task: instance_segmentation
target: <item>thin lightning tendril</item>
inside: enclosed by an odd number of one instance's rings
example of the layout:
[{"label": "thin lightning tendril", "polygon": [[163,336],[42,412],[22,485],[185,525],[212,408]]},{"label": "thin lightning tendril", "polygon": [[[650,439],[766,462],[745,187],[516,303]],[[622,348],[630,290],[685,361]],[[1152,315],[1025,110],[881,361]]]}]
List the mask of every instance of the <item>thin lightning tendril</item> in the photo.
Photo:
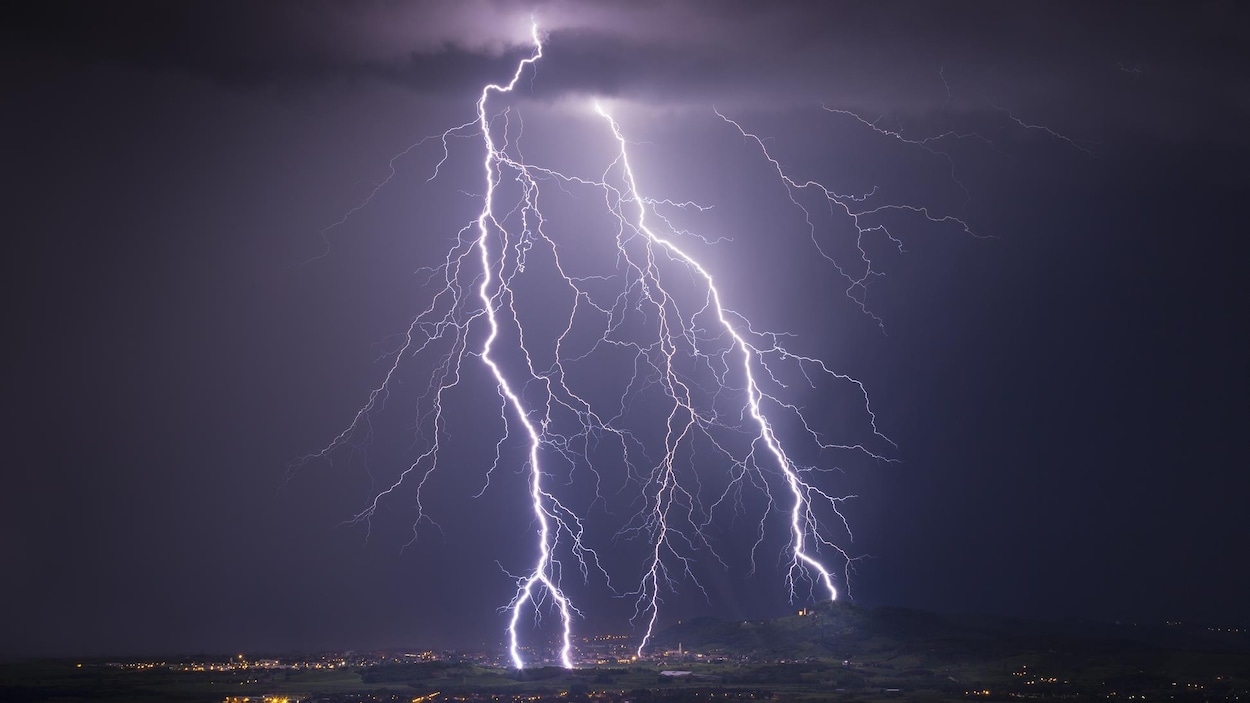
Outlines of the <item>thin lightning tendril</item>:
[{"label": "thin lightning tendril", "polygon": [[[818,380],[852,387],[875,443],[896,448],[879,428],[863,384],[814,357],[793,353],[782,344],[785,334],[758,330],[730,307],[713,273],[678,242],[716,243],[676,225],[676,212],[706,210],[694,202],[650,198],[641,192],[622,128],[602,105],[593,106],[615,141],[615,155],[599,177],[574,176],[524,160],[519,145],[523,125],[512,107],[492,112],[491,99],[513,93],[522,78],[544,55],[536,23],[531,28],[534,52],[518,62],[509,83],[484,85],[476,102],[476,118],[434,137],[443,147],[431,181],[451,158],[451,138],[473,138],[483,145],[481,207],[476,217],[461,228],[441,263],[427,272],[442,283],[402,336],[382,379],[342,433],[298,464],[369,444],[373,415],[383,409],[408,357],[434,355],[430,384],[418,401],[418,439],[426,443],[415,459],[348,522],[370,528],[383,502],[415,482],[413,543],[422,525],[437,526],[423,502],[423,494],[438,465],[446,430],[444,398],[464,377],[466,356],[481,359],[498,391],[497,414],[504,428],[478,496],[507,461],[514,429],[527,447],[521,468],[531,505],[535,556],[506,606],[508,653],[515,668],[526,666],[520,632],[524,613],[552,612],[558,619],[560,665],[574,667],[573,620],[582,615],[562,587],[566,557],[586,583],[599,578],[614,595],[632,600],[640,657],[655,634],[663,596],[688,581],[710,598],[696,576],[696,559],[704,553],[726,568],[709,528],[726,511],[736,518],[748,512],[743,495],[756,492],[766,500],[749,554],[752,573],[772,515],[786,523],[785,583],[792,600],[805,588],[830,600],[838,597],[837,580],[848,585],[854,559],[825,527],[831,522],[853,539],[841,505],[853,496],[835,496],[814,480],[832,469],[799,461],[785,436],[800,436],[816,456],[845,451],[886,463],[893,459],[861,443],[831,442],[786,398],[782,370],[795,373],[814,389]],[[864,240],[879,234],[902,251],[903,243],[882,224],[883,216],[901,214],[975,235],[963,219],[907,204],[881,204],[879,194],[842,195],[816,181],[790,177],[759,136],[716,111],[771,167],[794,205],[803,212],[812,242],[848,282],[846,295],[879,324],[866,299],[869,282],[878,277]],[[552,488],[558,467],[587,471],[598,502],[608,478],[594,454],[607,446],[621,467],[621,484],[639,487],[636,511],[612,538],[645,544],[645,559],[636,586],[618,591],[587,534],[587,521]],[[540,204],[548,184],[569,198],[588,190],[602,197],[614,270],[582,271],[552,230]],[[554,339],[527,339],[524,283],[530,266],[564,292],[568,315]],[[822,244],[804,194],[814,195],[851,222],[860,259],[853,270],[838,263]],[[633,367],[610,404],[601,401],[585,370],[602,356]],[[946,158],[956,184],[954,162],[936,146],[943,139],[983,138],[952,132],[916,141],[845,110],[826,110],[853,118],[878,133]],[[395,161],[426,142],[427,137],[391,159],[389,176],[327,231],[364,207],[395,174]],[[596,236],[593,225],[578,227],[582,240]],[[707,472],[718,465],[728,469],[716,480]],[[837,578],[828,555],[844,565]],[[647,415],[649,429],[636,427],[639,415]],[[599,330],[586,344],[585,326]],[[1026,129],[1044,129],[1010,118]],[[665,411],[653,412],[657,397]]]}]

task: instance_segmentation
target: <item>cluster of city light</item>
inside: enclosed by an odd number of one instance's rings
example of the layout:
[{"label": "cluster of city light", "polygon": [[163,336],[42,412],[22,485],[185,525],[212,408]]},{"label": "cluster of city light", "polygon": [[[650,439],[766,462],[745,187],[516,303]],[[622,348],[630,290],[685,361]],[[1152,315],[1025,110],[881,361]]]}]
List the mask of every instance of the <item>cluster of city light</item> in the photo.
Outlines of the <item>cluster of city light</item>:
[{"label": "cluster of city light", "polygon": [[1069,683],[1067,680],[1062,680],[1057,677],[1040,675],[1035,671],[1029,671],[1027,665],[1022,665],[1021,671],[1012,671],[1013,676],[1027,679],[1022,683],[1029,685]]}]

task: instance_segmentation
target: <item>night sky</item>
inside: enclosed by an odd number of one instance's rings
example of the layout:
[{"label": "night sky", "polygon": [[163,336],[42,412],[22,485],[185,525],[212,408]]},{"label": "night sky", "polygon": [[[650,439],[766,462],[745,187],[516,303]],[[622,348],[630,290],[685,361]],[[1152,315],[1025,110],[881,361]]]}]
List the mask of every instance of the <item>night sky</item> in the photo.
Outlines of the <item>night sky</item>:
[{"label": "night sky", "polygon": [[[422,526],[413,545],[411,487],[384,503],[371,528],[343,525],[415,457],[416,396],[429,380],[420,358],[375,424],[369,448],[291,467],[335,438],[383,377],[395,337],[428,301],[427,273],[481,206],[480,144],[454,139],[449,163],[429,182],[442,147],[418,140],[471,120],[482,83],[507,80],[527,46],[531,13],[546,33],[546,55],[510,105],[526,156],[597,177],[612,156],[601,121],[585,107],[596,96],[614,107],[648,194],[712,206],[681,221],[717,244],[697,246],[739,309],[762,328],[792,333],[789,344],[864,382],[896,464],[848,458],[828,480],[849,502],[856,603],[1032,617],[1250,625],[1250,504],[1246,293],[1241,289],[1250,152],[1250,27],[1240,3],[1025,3],[475,2],[37,3],[0,21],[6,291],[5,468],[0,495],[0,656],[120,654],[498,644],[515,574],[527,565],[509,539],[529,528],[514,466],[477,499],[496,439],[499,402],[475,357],[449,407],[444,465],[425,502],[443,529]],[[964,218],[974,232],[902,217],[889,223],[907,253],[873,244],[879,270],[867,298],[884,329],[846,297],[835,267],[817,256],[799,213],[754,146],[714,114],[714,107],[760,136],[790,174]],[[741,562],[705,575],[710,604],[686,581],[666,600],[661,622],[702,614],[769,618],[789,611],[776,542],[749,578]],[[578,631],[628,631],[629,604],[592,585],[572,588],[586,616]],[[821,108],[848,110],[913,140],[956,132],[921,149]],[[826,428],[844,421],[837,399],[804,398]],[[600,538],[609,568],[635,579],[625,547]]]}]

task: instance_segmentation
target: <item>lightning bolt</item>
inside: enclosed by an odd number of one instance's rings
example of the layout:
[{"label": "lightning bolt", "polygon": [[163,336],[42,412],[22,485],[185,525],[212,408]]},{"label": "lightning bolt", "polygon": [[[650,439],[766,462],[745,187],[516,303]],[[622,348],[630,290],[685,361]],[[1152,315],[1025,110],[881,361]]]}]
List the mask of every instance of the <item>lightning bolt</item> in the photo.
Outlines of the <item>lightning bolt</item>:
[{"label": "lightning bolt", "polygon": [[[500,270],[495,272],[490,244],[494,233],[508,233],[495,212],[495,193],[501,165],[513,163],[495,144],[486,104],[491,93],[512,93],[526,66],[542,58],[542,45],[535,23],[531,31],[535,46],[534,55],[519,62],[511,81],[505,86],[487,84],[477,102],[478,125],[486,151],[483,167],[486,186],[483,208],[476,222],[479,235],[476,246],[480,256],[482,281],[478,293],[489,324],[490,331],[479,356],[489,368],[508,407],[513,410],[529,440],[528,458],[530,494],[534,516],[538,524],[538,557],[532,571],[520,579],[517,592],[509,606],[512,614],[507,630],[511,660],[518,669],[525,665],[520,655],[517,629],[523,606],[537,597],[535,591],[540,588],[554,601],[560,615],[561,631],[560,661],[564,667],[571,668],[571,622],[574,609],[558,584],[558,562],[554,555],[553,522],[557,528],[569,528],[557,511],[563,507],[543,486],[543,473],[540,461],[541,433],[501,367],[490,354],[500,332],[500,313],[503,305],[508,304],[512,321],[517,321],[516,310],[510,306],[503,257],[498,257]],[[528,188],[527,197],[533,193],[534,183],[522,168],[519,173]],[[524,212],[535,212],[535,206],[531,200]],[[523,270],[523,261],[518,261],[517,272]],[[537,378],[531,366],[530,378]]]},{"label": "lightning bolt", "polygon": [[[697,275],[695,280],[703,292],[701,307],[687,319],[685,333],[692,331],[699,316],[710,315],[729,343],[722,352],[728,372],[731,358],[735,356],[746,401],[745,412],[755,433],[747,459],[737,461],[738,467],[759,472],[760,486],[768,486],[765,468],[770,465],[790,495],[788,514],[790,535],[787,583],[793,595],[797,579],[806,575],[821,585],[831,601],[838,596],[832,572],[816,555],[811,543],[815,541],[837,551],[849,565],[849,555],[830,541],[823,539],[813,508],[813,500],[825,502],[840,519],[839,503],[846,498],[835,497],[802,478],[802,470],[789,456],[776,435],[762,404],[767,400],[797,411],[764,391],[758,376],[770,373],[761,358],[768,353],[809,365],[864,389],[858,381],[833,372],[818,359],[793,355],[776,343],[776,335],[763,335],[772,343],[764,348],[748,340],[749,329],[741,316],[725,307],[711,272],[673,241],[661,236],[647,224],[647,198],[640,193],[620,126],[598,103],[595,111],[606,120],[619,146],[618,161],[626,189],[616,195],[635,207],[632,227],[646,238],[649,261],[662,252]],[[665,381],[669,395],[674,400],[651,516],[654,547],[639,593],[637,615],[645,615],[645,631],[637,650],[640,657],[652,636],[659,609],[660,578],[667,574],[662,559],[663,552],[668,549],[685,564],[685,559],[669,546],[670,532],[668,514],[673,505],[673,494],[680,491],[693,500],[693,496],[679,486],[674,469],[678,447],[691,430],[707,431],[717,423],[692,406],[690,390],[671,366],[677,346],[675,337],[669,331],[666,300],[670,296],[653,271],[647,277],[657,293],[647,295],[660,312],[662,333],[660,338],[666,362]],[[766,465],[757,463],[756,452],[767,454]],[[697,356],[703,356],[696,343],[689,352]],[[835,448],[822,443],[822,448]]]},{"label": "lightning bolt", "polygon": [[[415,496],[414,542],[422,525],[437,525],[425,508],[424,489],[438,466],[447,424],[443,401],[469,370],[465,362],[476,356],[494,384],[502,427],[479,496],[509,459],[509,439],[519,438],[526,448],[518,472],[525,477],[533,528],[532,565],[513,577],[516,591],[505,606],[507,647],[514,667],[525,667],[521,629],[526,614],[556,616],[559,664],[574,667],[573,625],[580,612],[561,584],[573,568],[585,584],[598,579],[615,595],[632,600],[640,657],[653,638],[664,596],[690,582],[707,596],[695,573],[704,554],[727,568],[712,526],[723,514],[735,520],[762,504],[749,554],[751,572],[773,523],[782,522],[787,536],[781,560],[789,597],[838,598],[839,584],[848,585],[855,558],[841,544],[854,538],[841,508],[847,499],[822,486],[830,454],[850,453],[887,463],[896,445],[880,430],[864,384],[817,358],[788,350],[788,334],[758,329],[726,303],[738,293],[723,284],[693,252],[715,243],[678,226],[676,213],[705,210],[702,204],[645,196],[630,157],[630,144],[617,120],[598,102],[593,106],[613,155],[597,177],[572,174],[528,161],[519,147],[525,125],[514,107],[496,108],[544,56],[541,35],[532,24],[533,53],[517,62],[510,82],[482,87],[473,119],[407,148],[397,158],[432,140],[443,147],[431,181],[451,157],[453,138],[481,144],[481,209],[458,233],[440,264],[425,270],[435,294],[400,338],[381,381],[339,436],[298,463],[362,448],[372,439],[372,416],[383,409],[408,357],[433,355],[430,384],[418,400],[417,427],[423,446],[413,461],[348,522],[369,525],[382,503],[410,485]],[[760,137],[718,110],[722,122],[754,148],[805,218],[813,245],[847,281],[846,295],[879,324],[866,299],[870,282],[879,275],[865,241],[879,235],[902,250],[904,246],[882,221],[900,215],[974,235],[964,219],[916,205],[883,202],[878,193],[841,194],[819,182],[790,176]],[[604,483],[635,489],[630,516],[609,538],[643,546],[643,561],[634,586],[618,590],[600,557],[586,514],[561,487],[586,479],[594,483],[595,502],[606,502]],[[786,394],[792,378],[847,387],[862,410],[869,443],[831,440]],[[860,261],[844,266],[826,249],[808,205],[813,197],[850,223]],[[582,192],[601,198],[606,227],[584,222],[568,238],[544,211],[546,199],[562,196],[579,202]],[[829,113],[853,118],[883,137],[902,141],[946,159],[957,184],[954,162],[937,144],[946,139],[983,138],[973,133],[950,132],[917,141],[851,112],[826,108]],[[601,247],[588,266],[569,251]],[[396,172],[392,158],[390,176],[339,222],[366,205]],[[540,309],[556,330],[532,324]],[[1045,129],[1010,116],[1022,128]],[[605,374],[603,368],[628,369],[625,374]],[[612,472],[600,457],[611,456]]]}]

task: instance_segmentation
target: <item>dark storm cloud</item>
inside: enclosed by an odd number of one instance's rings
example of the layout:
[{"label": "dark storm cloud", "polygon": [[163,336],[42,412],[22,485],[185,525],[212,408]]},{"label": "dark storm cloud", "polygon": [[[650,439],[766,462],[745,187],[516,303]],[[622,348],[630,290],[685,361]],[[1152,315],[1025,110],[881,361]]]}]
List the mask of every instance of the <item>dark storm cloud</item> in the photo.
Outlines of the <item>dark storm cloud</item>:
[{"label": "dark storm cloud", "polygon": [[1,30],[12,52],[87,63],[118,63],[153,71],[179,71],[244,88],[275,84],[317,82],[327,79],[387,75],[432,91],[444,91],[480,74],[492,74],[510,62],[500,58],[505,47],[518,45],[524,38],[524,22],[511,22],[512,33],[476,36],[468,30],[484,3],[423,3],[389,4],[356,2],[260,3],[234,1],[170,3],[143,0],[115,4],[72,2],[39,3],[6,21]]},{"label": "dark storm cloud", "polygon": [[1157,136],[1243,139],[1238,126],[1250,108],[1250,78],[1245,72],[1250,33],[1236,4],[1066,3],[797,3],[769,4],[731,2],[649,5],[615,22],[593,22],[552,30],[548,54],[559,58],[540,68],[549,91],[599,92],[665,103],[738,103],[748,107],[824,103],[881,114],[892,111],[979,111],[1000,107],[1043,119],[1065,114],[1102,131],[1126,129]]},{"label": "dark storm cloud", "polygon": [[[7,42],[82,61],[115,61],[155,70],[180,70],[239,86],[349,78],[382,78],[428,93],[456,92],[506,74],[514,56],[527,50],[530,16],[537,20],[557,61],[544,62],[534,91],[551,98],[571,92],[641,98],[666,103],[742,102],[749,104],[832,102],[845,107],[922,110],[940,107],[975,109],[991,104],[1020,109],[1040,108],[1061,101],[1104,118],[1167,133],[1181,117],[1245,114],[1250,101],[1250,80],[1243,71],[1250,31],[1236,3],[1029,3],[809,2],[771,3],[733,1],[597,3],[545,0],[529,3],[475,0],[468,2],[218,2],[40,3],[4,23]],[[1134,115],[1106,115],[1129,96]]]}]

